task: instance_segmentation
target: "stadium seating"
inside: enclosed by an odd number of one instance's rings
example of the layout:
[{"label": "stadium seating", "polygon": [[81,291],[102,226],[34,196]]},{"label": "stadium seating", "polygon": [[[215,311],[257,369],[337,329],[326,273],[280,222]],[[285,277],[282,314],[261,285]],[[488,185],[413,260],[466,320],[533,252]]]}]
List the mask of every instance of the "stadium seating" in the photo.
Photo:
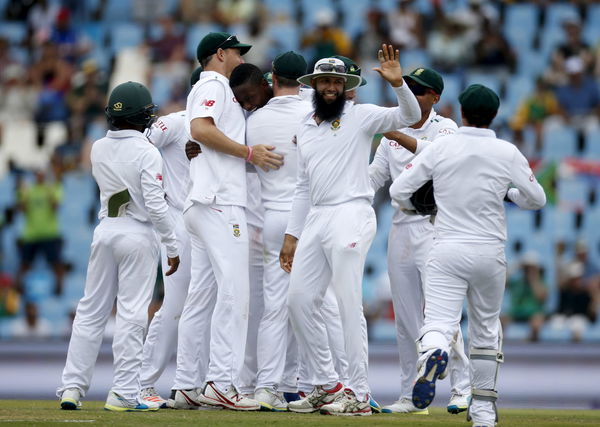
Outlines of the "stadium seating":
[{"label": "stadium seating", "polygon": [[576,154],[577,135],[575,129],[567,126],[554,126],[550,127],[546,127],[543,134],[543,142],[542,155],[544,159],[554,161],[559,161],[565,158],[575,156]]},{"label": "stadium seating", "polygon": [[27,25],[23,22],[0,22],[0,36],[8,39],[11,44],[21,44],[24,40],[26,36],[27,32]]},{"label": "stadium seating", "polygon": [[600,160],[600,126],[595,128],[586,130],[584,134],[584,144],[583,157],[592,160]]}]

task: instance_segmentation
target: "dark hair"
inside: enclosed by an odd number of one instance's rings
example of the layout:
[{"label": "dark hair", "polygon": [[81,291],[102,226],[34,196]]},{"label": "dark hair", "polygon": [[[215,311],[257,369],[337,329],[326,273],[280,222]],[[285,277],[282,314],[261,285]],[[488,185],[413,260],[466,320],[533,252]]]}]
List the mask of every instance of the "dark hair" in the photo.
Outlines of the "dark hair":
[{"label": "dark hair", "polygon": [[213,54],[204,58],[199,61],[202,68],[205,69],[212,58],[213,58],[214,54]]},{"label": "dark hair", "polygon": [[294,88],[299,86],[300,84],[297,80],[284,77],[280,76],[275,73],[273,73],[273,75],[277,80],[279,86],[289,88]]},{"label": "dark hair", "polygon": [[248,82],[257,85],[261,83],[264,79],[262,71],[256,66],[252,64],[247,63],[243,63],[235,67],[232,72],[229,79],[230,87],[234,88],[239,86]]},{"label": "dark hair", "polygon": [[497,110],[477,109],[468,109],[461,107],[462,114],[467,120],[469,124],[475,127],[487,127],[491,124],[497,113]]}]

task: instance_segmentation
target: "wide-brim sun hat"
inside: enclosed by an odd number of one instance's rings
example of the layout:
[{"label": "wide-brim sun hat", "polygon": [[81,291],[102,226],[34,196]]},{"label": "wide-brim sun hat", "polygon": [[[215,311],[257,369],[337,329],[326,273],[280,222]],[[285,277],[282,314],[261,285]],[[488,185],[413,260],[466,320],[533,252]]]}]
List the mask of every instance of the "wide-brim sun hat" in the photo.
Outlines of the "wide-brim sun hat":
[{"label": "wide-brim sun hat", "polygon": [[336,58],[323,58],[316,63],[314,67],[313,73],[302,76],[296,80],[300,83],[312,87],[312,80],[316,78],[329,76],[334,77],[340,77],[345,79],[344,91],[349,91],[355,89],[360,86],[362,80],[360,76],[349,74],[343,61]]}]

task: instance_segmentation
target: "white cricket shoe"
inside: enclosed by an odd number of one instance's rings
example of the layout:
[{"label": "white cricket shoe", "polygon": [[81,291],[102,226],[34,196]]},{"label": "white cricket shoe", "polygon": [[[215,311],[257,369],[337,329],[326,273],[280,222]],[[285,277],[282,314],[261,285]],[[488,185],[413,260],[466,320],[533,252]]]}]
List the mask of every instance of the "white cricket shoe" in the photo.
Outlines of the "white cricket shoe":
[{"label": "white cricket shoe", "polygon": [[105,410],[121,412],[140,412],[155,411],[159,409],[159,405],[155,402],[143,401],[139,399],[127,399],[120,395],[110,390],[104,408]]},{"label": "white cricket shoe", "polygon": [[81,394],[78,388],[70,388],[65,390],[62,394],[60,403],[61,409],[66,410],[76,410],[81,408],[81,400],[80,402]]},{"label": "white cricket shoe", "polygon": [[418,415],[428,415],[429,413],[428,408],[420,409],[414,406],[410,398],[401,398],[390,405],[385,406],[381,409],[383,413],[402,413]]},{"label": "white cricket shoe", "polygon": [[321,386],[317,386],[307,395],[302,399],[288,403],[288,409],[293,412],[308,413],[316,412],[318,410],[324,405],[334,402],[337,397],[343,394],[343,385],[339,382],[333,389],[327,390]]},{"label": "white cricket shoe", "polygon": [[470,395],[464,395],[460,394],[452,393],[451,397],[447,406],[447,410],[449,413],[456,414],[467,410],[469,405]]},{"label": "white cricket shoe", "polygon": [[222,407],[207,405],[199,401],[199,397],[202,393],[202,389],[200,388],[184,390],[171,390],[171,396],[167,402],[167,407],[174,409],[195,410],[218,410],[223,409]]},{"label": "white cricket shoe", "polygon": [[425,409],[431,404],[435,396],[436,382],[438,379],[442,379],[448,374],[448,353],[441,349],[432,349],[419,358],[421,362],[419,377],[413,386],[412,401],[415,406],[420,409]]},{"label": "white cricket shoe", "polygon": [[148,387],[140,390],[140,397],[144,402],[148,401],[149,402],[153,402],[158,404],[160,408],[167,408],[167,400],[164,399],[159,395],[154,387]]},{"label": "white cricket shoe", "polygon": [[261,406],[261,410],[271,411],[278,412],[284,412],[288,410],[288,404],[282,393],[270,388],[260,388],[255,391],[254,398]]},{"label": "white cricket shoe", "polygon": [[232,384],[226,392],[222,391],[211,381],[207,383],[203,393],[198,396],[198,401],[207,405],[219,406],[234,410],[245,411],[251,411],[258,410],[262,407],[256,400],[245,397],[237,391]]},{"label": "white cricket shoe", "polygon": [[343,393],[338,396],[334,402],[324,405],[320,409],[320,413],[324,415],[351,416],[367,416],[372,415],[372,411],[369,399],[363,402],[357,399],[354,392],[350,389],[346,388]]}]

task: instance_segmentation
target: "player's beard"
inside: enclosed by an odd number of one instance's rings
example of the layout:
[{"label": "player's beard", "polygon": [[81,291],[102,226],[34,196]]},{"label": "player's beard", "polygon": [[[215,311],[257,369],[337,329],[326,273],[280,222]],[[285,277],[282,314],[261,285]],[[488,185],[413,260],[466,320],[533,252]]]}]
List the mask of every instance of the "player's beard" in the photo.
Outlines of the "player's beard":
[{"label": "player's beard", "polygon": [[331,103],[326,102],[321,94],[315,90],[313,97],[313,106],[315,110],[315,115],[320,119],[324,121],[331,121],[340,118],[344,108],[346,100],[345,92],[343,92],[337,96],[337,98]]}]

